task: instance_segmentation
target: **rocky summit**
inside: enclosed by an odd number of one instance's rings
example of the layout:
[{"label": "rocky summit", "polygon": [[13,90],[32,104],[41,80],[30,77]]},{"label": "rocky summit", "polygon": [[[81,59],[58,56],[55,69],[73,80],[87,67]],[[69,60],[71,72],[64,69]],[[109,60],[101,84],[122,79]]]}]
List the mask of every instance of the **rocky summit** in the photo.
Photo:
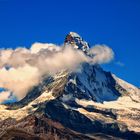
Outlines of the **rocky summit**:
[{"label": "rocky summit", "polygon": [[87,52],[89,49],[89,44],[81,38],[78,34],[74,32],[70,32],[66,37],[64,42],[65,46],[69,45],[67,46],[71,45],[76,49],[82,50],[83,52]]},{"label": "rocky summit", "polygon": [[[103,70],[100,65],[95,65],[88,63],[82,63],[80,71],[73,72],[69,72],[66,70],[61,71],[56,74],[52,76],[46,76],[37,86],[33,87],[23,99],[15,103],[10,104],[6,104],[0,105],[0,139],[3,140],[101,140],[99,139],[108,140],[140,140],[140,89],[126,82],[119,78],[115,75],[109,72]],[[75,49],[79,49],[86,53],[88,52],[89,48],[89,44],[85,41],[77,33],[71,32],[65,37],[64,46],[70,45],[74,47]]]}]

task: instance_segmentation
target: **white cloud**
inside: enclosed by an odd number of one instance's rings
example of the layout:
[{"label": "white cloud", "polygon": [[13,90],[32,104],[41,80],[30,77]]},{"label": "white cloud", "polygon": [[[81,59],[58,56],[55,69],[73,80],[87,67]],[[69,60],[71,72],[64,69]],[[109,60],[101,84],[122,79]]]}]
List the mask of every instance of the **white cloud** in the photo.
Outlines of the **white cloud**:
[{"label": "white cloud", "polygon": [[31,53],[37,53],[42,50],[55,51],[59,51],[60,49],[60,47],[54,44],[50,43],[37,43],[39,42],[35,43],[32,45],[30,51],[31,49]]},{"label": "white cloud", "polygon": [[110,62],[114,57],[114,53],[112,49],[105,45],[95,45],[91,50],[90,48],[89,54],[92,55],[93,59],[92,57],[92,62],[95,63],[99,64],[106,63]]},{"label": "white cloud", "polygon": [[39,75],[38,75],[39,73],[37,68],[36,67],[32,67],[28,65],[24,65],[26,66],[15,68],[11,68],[8,70],[7,70],[4,68],[0,69],[0,87],[2,87],[9,90],[9,91],[14,92],[14,95],[19,99],[23,98],[26,94],[30,88],[37,84],[39,79]]},{"label": "white cloud", "polygon": [[10,95],[10,92],[6,91],[2,91],[4,92],[0,92],[0,103],[1,103],[8,99]]},{"label": "white cloud", "polygon": [[[88,62],[94,64],[99,64],[106,63],[112,60],[114,56],[113,50],[104,45],[97,45],[90,49],[89,52],[90,57],[86,55],[82,51],[78,50],[76,50],[71,46],[63,47],[65,46],[58,46],[53,44],[41,43],[36,43],[32,45],[30,49],[25,48],[21,48],[21,47],[14,50],[10,49],[2,50],[0,50],[0,87],[6,88],[7,89],[15,95],[18,99],[22,99],[33,86],[37,85],[40,81],[43,75],[53,74],[63,69],[66,69],[72,71],[76,70],[82,62]],[[5,66],[9,65],[11,69],[6,69]],[[9,94],[4,94],[7,95]]]}]

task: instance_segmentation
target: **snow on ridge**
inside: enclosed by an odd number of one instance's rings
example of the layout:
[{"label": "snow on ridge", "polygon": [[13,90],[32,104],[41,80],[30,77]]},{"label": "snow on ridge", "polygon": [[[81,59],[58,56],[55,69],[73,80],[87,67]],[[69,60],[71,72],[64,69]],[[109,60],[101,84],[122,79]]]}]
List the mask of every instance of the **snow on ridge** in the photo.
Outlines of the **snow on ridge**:
[{"label": "snow on ridge", "polygon": [[105,101],[102,103],[97,102],[90,100],[91,101],[87,100],[80,99],[82,100],[76,99],[75,98],[76,103],[84,107],[86,107],[90,105],[91,106],[99,108],[108,109],[117,109],[115,110],[122,109],[122,110],[125,109],[123,110],[134,111],[130,109],[133,109],[131,108],[139,109],[140,103],[136,103],[132,101],[130,97],[126,96],[122,96],[124,97],[120,97],[115,101]]},{"label": "snow on ridge", "polygon": [[80,34],[79,36],[76,32],[71,32],[69,33],[72,37],[76,37],[80,38]]},{"label": "snow on ridge", "polygon": [[139,94],[140,96],[140,90],[135,86],[117,77],[116,75],[112,74],[113,77],[119,85],[129,92],[131,94]]},{"label": "snow on ridge", "polygon": [[37,108],[35,107],[34,109],[33,105],[41,103],[48,100],[52,100],[55,98],[52,96],[52,92],[44,91],[46,92],[44,92],[37,98],[31,102],[27,105],[22,108],[21,108],[14,110],[8,110],[6,105],[0,105],[0,120],[4,120],[12,116],[12,118],[16,118],[14,119],[19,120],[29,115],[30,114],[32,114]]},{"label": "snow on ridge", "polygon": [[140,90],[135,86],[119,78],[113,74],[112,75],[113,77],[119,85],[123,88],[128,92],[128,96],[130,96],[132,100],[135,100],[136,102],[140,102]]}]

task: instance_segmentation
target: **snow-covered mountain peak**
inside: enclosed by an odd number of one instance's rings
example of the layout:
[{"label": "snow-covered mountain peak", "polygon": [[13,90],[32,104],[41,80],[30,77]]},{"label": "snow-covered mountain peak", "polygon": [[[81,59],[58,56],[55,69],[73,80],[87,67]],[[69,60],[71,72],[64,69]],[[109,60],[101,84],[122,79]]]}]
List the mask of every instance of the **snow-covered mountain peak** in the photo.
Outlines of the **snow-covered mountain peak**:
[{"label": "snow-covered mountain peak", "polygon": [[[44,75],[41,80],[39,84],[30,89],[26,96],[21,100],[15,103],[4,105],[0,105],[0,139],[11,139],[11,137],[15,138],[24,139],[37,139],[39,138],[44,140],[51,139],[55,139],[62,140],[60,139],[73,140],[73,139],[82,140],[103,139],[108,140],[123,139],[121,140],[132,139],[139,140],[140,136],[140,93],[140,89],[124,81],[113,74],[109,72],[104,71],[99,65],[86,62],[87,63],[79,63],[81,64],[79,69],[75,71],[66,70],[62,70],[52,75]],[[78,34],[74,32],[70,32],[66,37],[64,47],[71,46],[75,48],[81,50],[88,55],[89,47],[88,43],[83,40]],[[50,51],[54,49],[47,44],[46,48]]]},{"label": "snow-covered mountain peak", "polygon": [[70,45],[74,47],[75,49],[79,49],[83,51],[83,52],[87,52],[89,49],[89,44],[85,41],[83,39],[80,35],[74,32],[70,32],[66,37],[64,42],[65,46]]},{"label": "snow-covered mountain peak", "polygon": [[76,37],[81,38],[79,34],[75,32],[71,32],[69,33],[72,37]]}]

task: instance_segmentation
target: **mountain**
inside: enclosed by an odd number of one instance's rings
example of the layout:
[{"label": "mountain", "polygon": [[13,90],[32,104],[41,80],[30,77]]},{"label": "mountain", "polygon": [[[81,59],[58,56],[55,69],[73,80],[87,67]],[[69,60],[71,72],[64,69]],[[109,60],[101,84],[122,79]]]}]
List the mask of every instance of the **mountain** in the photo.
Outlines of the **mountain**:
[{"label": "mountain", "polygon": [[[112,140],[125,139],[136,140],[140,139],[140,89],[122,80],[113,74],[109,72],[103,70],[100,65],[87,63],[81,64],[81,69],[75,72],[70,72],[66,70],[61,71],[54,75],[45,77],[37,86],[33,87],[23,99],[18,102],[10,104],[4,105],[0,105],[0,139],[5,140],[29,140],[73,140],[93,140],[91,139],[100,140],[98,139]],[[88,51],[90,47],[88,43],[81,38],[77,33],[71,32],[66,36],[64,43],[64,47],[71,46],[82,51],[88,55]]]}]

